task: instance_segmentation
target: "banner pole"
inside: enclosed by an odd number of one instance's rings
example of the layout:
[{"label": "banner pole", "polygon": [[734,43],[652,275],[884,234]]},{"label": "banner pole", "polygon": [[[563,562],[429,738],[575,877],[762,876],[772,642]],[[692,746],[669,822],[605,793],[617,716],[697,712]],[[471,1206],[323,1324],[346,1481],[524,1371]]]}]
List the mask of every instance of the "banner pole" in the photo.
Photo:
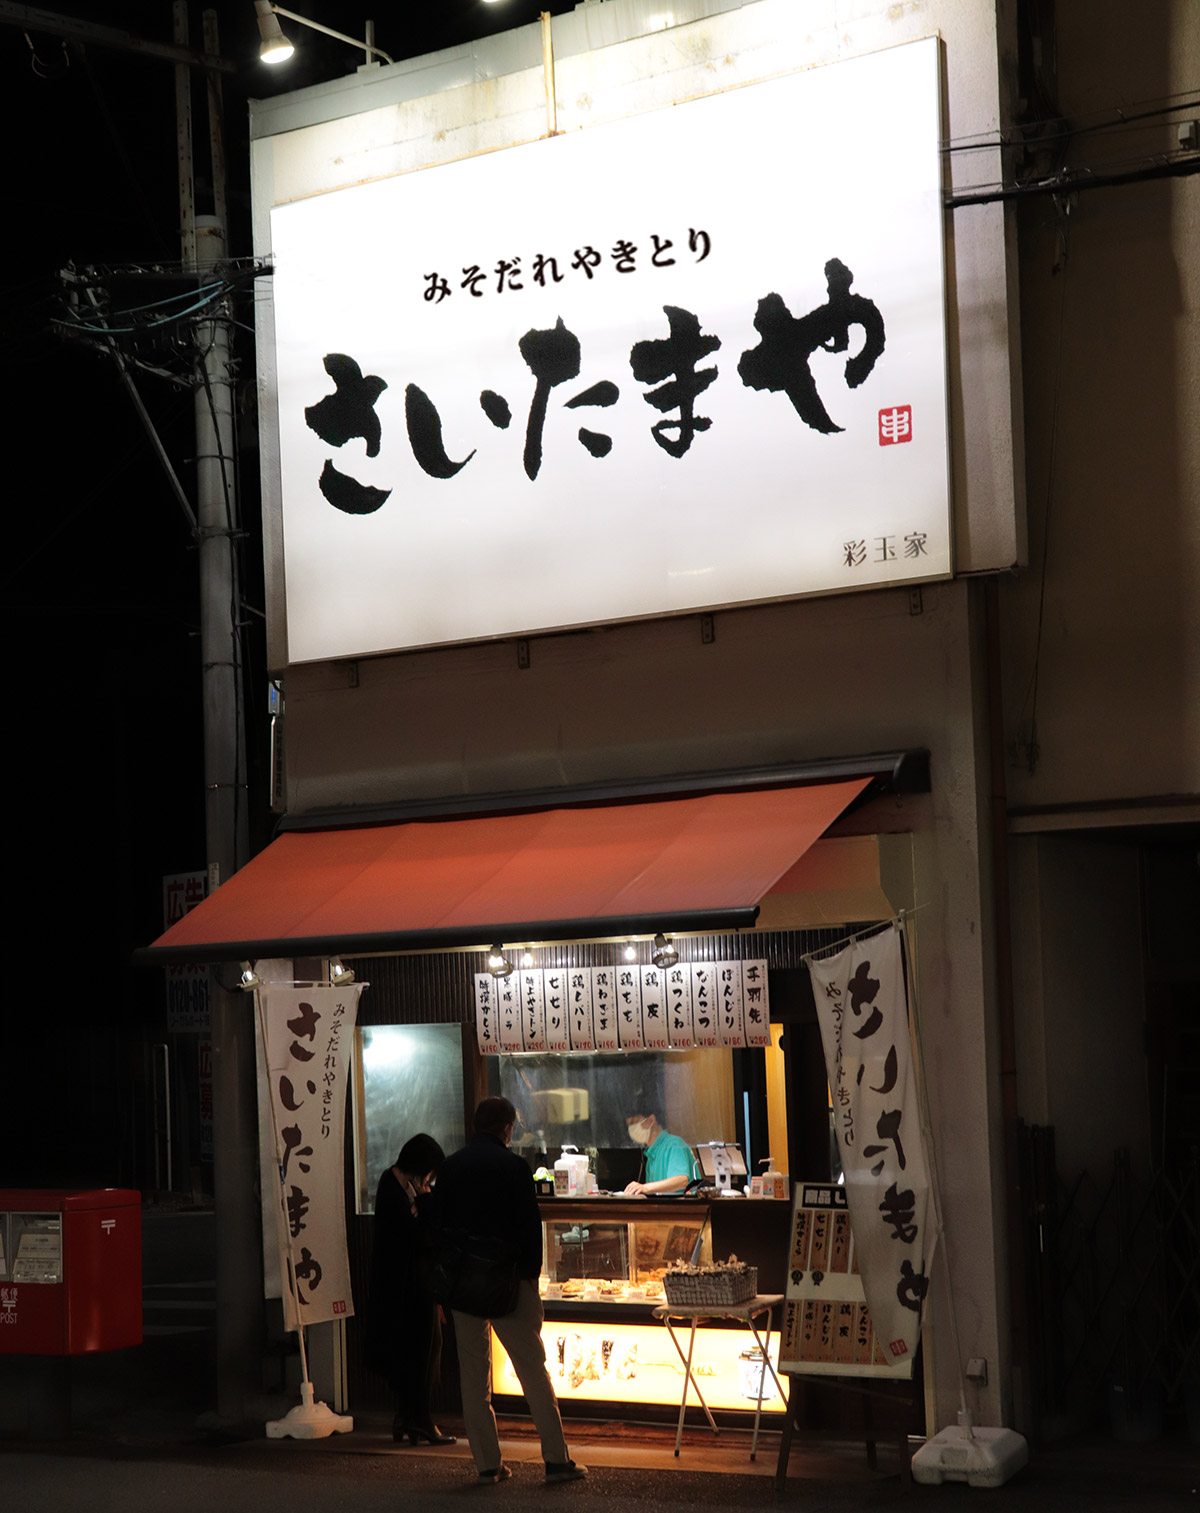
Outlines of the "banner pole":
[{"label": "banner pole", "polygon": [[944,1225],[937,1158],[928,1103],[921,1026],[906,925],[905,910],[900,910],[897,925],[902,945],[906,989],[912,1020],[912,1043],[917,1076],[918,1105],[929,1170],[935,1222],[935,1245],[941,1246],[952,1343],[959,1382],[961,1423],[968,1439],[974,1439],[973,1418],[967,1404],[965,1375],[960,1342],[956,1307]]}]

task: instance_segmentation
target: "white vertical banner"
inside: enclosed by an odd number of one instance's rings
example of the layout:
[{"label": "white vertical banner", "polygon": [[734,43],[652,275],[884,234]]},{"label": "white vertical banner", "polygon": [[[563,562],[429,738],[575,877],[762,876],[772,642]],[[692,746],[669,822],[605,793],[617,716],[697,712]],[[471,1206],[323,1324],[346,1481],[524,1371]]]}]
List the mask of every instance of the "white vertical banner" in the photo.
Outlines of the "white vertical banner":
[{"label": "white vertical banner", "polygon": [[921,1306],[928,1286],[926,1267],[934,1245],[929,1211],[930,1187],[911,1050],[899,926],[894,924],[881,933],[855,941],[833,956],[808,962],[824,1047],[858,1261],[873,1325],[888,1358],[895,1363],[915,1353],[920,1333]]},{"label": "white vertical banner", "polygon": [[474,978],[475,990],[476,1024],[477,1041],[481,1055],[499,1054],[500,1048],[499,1027],[496,1004],[496,979],[489,973],[477,973]]},{"label": "white vertical banner", "polygon": [[721,1044],[731,1048],[742,1048],[746,1045],[745,1026],[743,1015],[742,967],[740,962],[722,962],[717,965],[718,1030]]},{"label": "white vertical banner", "polygon": [[544,974],[541,969],[521,970],[520,978],[522,1010],[521,1014],[524,1036],[524,1047],[527,1052],[543,1052],[547,1049]]},{"label": "white vertical banner", "polygon": [[638,966],[620,966],[616,973],[616,991],[617,1017],[620,1047],[622,1051],[639,1050],[644,1049],[644,1040],[641,999],[641,974]]},{"label": "white vertical banner", "polygon": [[568,1025],[571,1051],[594,1051],[596,1046],[593,1017],[592,972],[587,968],[575,968],[570,971],[568,981]]},{"label": "white vertical banner", "polygon": [[506,977],[494,980],[494,995],[498,1025],[499,1048],[503,1051],[520,1051],[524,1049],[521,1015],[521,997],[520,984],[516,974],[512,973]]},{"label": "white vertical banner", "polygon": [[616,967],[598,967],[591,969],[595,1039],[595,1050],[602,1052],[614,1052],[619,1050],[620,1045],[617,1028]]},{"label": "white vertical banner", "polygon": [[269,984],[258,989],[276,1156],[276,1186],[279,1196],[285,1322],[289,1328],[347,1317],[354,1313],[348,1265],[344,1203],[344,1116],[357,1004],[363,985],[294,987]]},{"label": "white vertical banner", "polygon": [[568,1022],[569,990],[569,971],[564,967],[543,970],[545,1018],[545,1050],[553,1054],[565,1054],[570,1049]]},{"label": "white vertical banner", "polygon": [[642,1022],[645,1048],[649,1050],[665,1050],[669,1048],[668,1024],[665,987],[665,971],[659,967],[651,965],[641,967]]},{"label": "white vertical banner", "polygon": [[766,1047],[770,1045],[770,1011],[768,981],[768,968],[766,960],[748,960],[741,962],[743,1011],[746,1031],[746,1044],[750,1047]]},{"label": "white vertical banner", "polygon": [[668,1010],[668,1027],[671,1046],[677,1048],[691,1048],[694,1043],[691,990],[691,973],[688,964],[678,963],[667,970],[666,994]]},{"label": "white vertical banner", "polygon": [[691,963],[691,986],[694,1034],[694,1043],[697,1047],[712,1048],[720,1044],[717,1020],[716,970],[713,963]]}]

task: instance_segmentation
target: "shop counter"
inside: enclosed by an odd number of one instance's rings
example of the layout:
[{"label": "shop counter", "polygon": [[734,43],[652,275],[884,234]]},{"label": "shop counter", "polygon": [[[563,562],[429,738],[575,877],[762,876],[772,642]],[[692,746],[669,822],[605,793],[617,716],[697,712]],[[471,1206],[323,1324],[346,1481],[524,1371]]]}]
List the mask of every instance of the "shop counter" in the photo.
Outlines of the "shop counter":
[{"label": "shop counter", "polygon": [[[543,1335],[549,1372],[561,1402],[619,1417],[623,1408],[680,1407],[685,1367],[656,1311],[666,1303],[661,1274],[675,1261],[705,1265],[732,1254],[760,1268],[760,1291],[783,1291],[791,1205],[777,1200],[695,1197],[630,1198],[594,1194],[586,1198],[544,1198],[539,1203],[543,1225],[543,1271],[538,1283],[545,1315]],[[763,1372],[761,1352],[746,1348],[746,1329],[738,1320],[717,1320],[696,1330],[692,1370],[708,1405],[716,1410],[755,1412]],[[493,1333],[493,1394],[512,1412],[521,1389],[503,1348]],[[785,1406],[768,1371],[763,1386],[762,1410],[768,1414],[782,1412]],[[769,1357],[774,1367],[778,1351],[774,1341]]]}]

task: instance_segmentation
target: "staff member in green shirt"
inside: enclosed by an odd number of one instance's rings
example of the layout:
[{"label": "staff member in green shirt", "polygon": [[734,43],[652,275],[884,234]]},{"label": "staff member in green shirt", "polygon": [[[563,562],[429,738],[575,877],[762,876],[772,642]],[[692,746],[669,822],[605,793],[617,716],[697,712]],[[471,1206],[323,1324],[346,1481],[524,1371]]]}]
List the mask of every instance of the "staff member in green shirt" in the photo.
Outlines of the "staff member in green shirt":
[{"label": "staff member in green shirt", "polygon": [[680,1191],[699,1174],[698,1165],[689,1146],[679,1137],[668,1132],[659,1123],[655,1113],[639,1113],[627,1116],[627,1128],[632,1141],[646,1147],[644,1180],[630,1182],[624,1191],[626,1196],[650,1195]]}]

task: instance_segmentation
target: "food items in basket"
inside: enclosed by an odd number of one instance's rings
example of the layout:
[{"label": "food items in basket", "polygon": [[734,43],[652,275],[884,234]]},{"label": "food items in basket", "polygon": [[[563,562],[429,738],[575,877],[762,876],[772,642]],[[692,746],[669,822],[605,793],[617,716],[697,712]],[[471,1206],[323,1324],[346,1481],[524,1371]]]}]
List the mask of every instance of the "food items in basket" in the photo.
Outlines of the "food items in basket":
[{"label": "food items in basket", "polygon": [[726,1260],[702,1268],[678,1262],[667,1268],[663,1279],[668,1303],[683,1306],[730,1306],[750,1301],[757,1294],[757,1269],[739,1261],[735,1254]]}]

